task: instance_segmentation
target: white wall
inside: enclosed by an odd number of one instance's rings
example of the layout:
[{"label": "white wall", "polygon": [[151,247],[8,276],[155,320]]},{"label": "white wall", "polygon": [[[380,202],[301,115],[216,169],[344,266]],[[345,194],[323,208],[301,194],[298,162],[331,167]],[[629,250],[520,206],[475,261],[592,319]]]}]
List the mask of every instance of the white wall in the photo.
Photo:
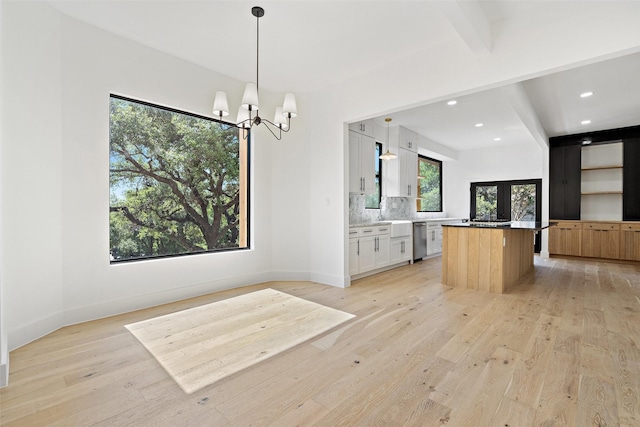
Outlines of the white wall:
[{"label": "white wall", "polygon": [[32,338],[48,332],[62,322],[63,314],[61,177],[62,173],[61,73],[60,45],[61,29],[60,16],[50,8],[33,3],[3,2],[2,29],[3,46],[2,149],[1,180],[3,236],[2,243],[2,277],[4,313],[10,349],[23,342],[16,334],[16,330]]},{"label": "white wall", "polygon": [[[475,150],[461,151],[457,161],[447,161],[443,163],[443,203],[449,216],[454,217],[468,218],[470,213],[470,183],[473,182],[530,179],[543,179],[543,150],[538,145],[528,144],[518,144],[508,147],[479,149]],[[542,186],[549,185],[544,180]]]}]

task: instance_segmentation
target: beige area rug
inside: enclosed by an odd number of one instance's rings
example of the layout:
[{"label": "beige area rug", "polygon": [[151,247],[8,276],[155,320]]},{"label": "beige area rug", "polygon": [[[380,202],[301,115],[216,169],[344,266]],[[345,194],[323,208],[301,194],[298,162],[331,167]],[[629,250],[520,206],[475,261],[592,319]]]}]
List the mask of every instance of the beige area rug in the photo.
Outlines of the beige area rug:
[{"label": "beige area rug", "polygon": [[144,345],[186,393],[192,393],[219,380],[286,350],[329,330],[356,316],[271,289],[262,290],[182,311],[127,325],[127,329]]}]

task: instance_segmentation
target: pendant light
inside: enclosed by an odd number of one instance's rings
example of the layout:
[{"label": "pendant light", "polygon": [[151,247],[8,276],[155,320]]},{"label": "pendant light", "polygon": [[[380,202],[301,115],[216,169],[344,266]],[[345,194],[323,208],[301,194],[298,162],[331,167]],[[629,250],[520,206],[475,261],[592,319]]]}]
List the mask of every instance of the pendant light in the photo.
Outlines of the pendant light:
[{"label": "pendant light", "polygon": [[385,122],[387,123],[387,151],[383,154],[379,156],[379,158],[385,161],[392,160],[397,158],[397,155],[390,152],[389,148],[390,144],[390,123],[392,120],[392,118],[385,118]]},{"label": "pendant light", "polygon": [[[256,57],[256,83],[249,82],[246,85],[240,108],[238,109],[237,126],[243,130],[245,139],[248,130],[254,126],[263,123],[276,139],[280,140],[282,136],[282,132],[288,132],[290,128],[290,119],[297,116],[297,107],[294,93],[287,93],[285,96],[283,106],[276,108],[274,120],[270,121],[259,116],[259,101],[258,97],[259,85],[259,20],[264,14],[264,9],[255,5],[251,10],[252,15],[256,17],[257,28]],[[226,93],[223,91],[218,91],[215,96],[213,110],[213,114],[219,117],[220,120],[229,115],[229,110]],[[278,130],[276,134],[272,128]]]}]

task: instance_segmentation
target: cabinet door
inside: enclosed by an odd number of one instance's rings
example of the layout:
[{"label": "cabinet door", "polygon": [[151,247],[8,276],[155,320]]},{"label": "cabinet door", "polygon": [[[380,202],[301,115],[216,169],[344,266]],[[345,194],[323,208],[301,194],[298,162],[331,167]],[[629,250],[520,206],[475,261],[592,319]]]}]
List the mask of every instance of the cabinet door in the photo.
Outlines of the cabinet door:
[{"label": "cabinet door", "polygon": [[569,219],[580,220],[581,194],[581,146],[575,145],[564,147],[565,186],[564,193],[564,217],[558,219]]},{"label": "cabinet door", "polygon": [[630,139],[623,142],[623,156],[624,160],[623,175],[623,219],[626,221],[636,221],[640,220],[640,139]]},{"label": "cabinet door", "polygon": [[582,224],[578,222],[569,222],[567,223],[560,223],[557,225],[550,228],[548,233],[549,243],[549,253],[551,254],[575,256],[581,256],[582,252]]},{"label": "cabinet door", "polygon": [[573,146],[551,147],[550,152],[549,175],[549,195],[550,199],[549,204],[549,215],[551,219],[569,219],[580,220],[580,214],[581,163],[581,147],[577,145]]},{"label": "cabinet door", "polygon": [[360,169],[363,180],[363,190],[364,194],[373,194],[375,191],[375,142],[374,138],[368,136],[362,135],[360,143]]},{"label": "cabinet door", "polygon": [[359,273],[359,242],[357,238],[349,239],[349,273],[351,276]]},{"label": "cabinet door", "polygon": [[351,131],[349,133],[349,193],[372,194],[375,192],[375,143],[374,138]]},{"label": "cabinet door", "polygon": [[640,261],[640,224],[622,224],[620,236],[621,241],[620,244],[620,258],[626,260]]},{"label": "cabinet door", "polygon": [[418,152],[418,135],[417,133],[403,127],[399,127],[399,148],[403,148],[414,152]]},{"label": "cabinet door", "polygon": [[620,228],[619,224],[605,223],[584,223],[582,233],[582,255],[586,257],[591,257],[613,259],[619,259],[620,241]]},{"label": "cabinet door", "polygon": [[373,119],[367,120],[353,123],[349,124],[349,130],[372,137],[374,137],[374,121]]},{"label": "cabinet door", "polygon": [[362,175],[360,169],[361,162],[360,155],[360,142],[362,137],[363,136],[355,132],[351,131],[349,133],[349,193],[361,193],[363,189]]},{"label": "cabinet door", "polygon": [[390,239],[389,235],[381,235],[376,237],[377,241],[375,251],[375,268],[380,268],[389,265],[390,255]]},{"label": "cabinet door", "polygon": [[403,149],[399,149],[399,181],[399,196],[408,197],[417,197],[417,180],[418,158],[417,154],[408,150]]},{"label": "cabinet door", "polygon": [[370,236],[368,237],[361,237],[359,240],[359,272],[362,273],[375,269],[375,250],[376,242],[374,236]]},{"label": "cabinet door", "polygon": [[395,264],[401,262],[403,259],[403,240],[400,238],[395,238],[390,240],[389,249],[389,264]]}]

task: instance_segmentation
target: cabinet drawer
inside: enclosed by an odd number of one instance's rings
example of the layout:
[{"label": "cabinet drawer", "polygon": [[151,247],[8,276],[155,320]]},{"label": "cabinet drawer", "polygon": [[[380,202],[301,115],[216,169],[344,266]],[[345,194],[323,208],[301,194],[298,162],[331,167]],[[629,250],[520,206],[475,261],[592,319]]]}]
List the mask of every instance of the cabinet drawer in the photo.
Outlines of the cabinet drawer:
[{"label": "cabinet drawer", "polygon": [[553,227],[560,229],[582,229],[582,223],[578,222],[559,222]]},{"label": "cabinet drawer", "polygon": [[[359,228],[358,233],[358,237],[375,236],[389,234],[390,232],[390,226],[375,226],[373,227],[367,227]],[[350,237],[355,237],[351,233],[350,229]]]},{"label": "cabinet drawer", "polygon": [[586,230],[602,230],[619,231],[620,229],[620,224],[608,223],[584,223],[583,225],[583,229]]},{"label": "cabinet drawer", "polygon": [[621,230],[626,231],[640,231],[640,223],[626,223],[621,224]]}]

